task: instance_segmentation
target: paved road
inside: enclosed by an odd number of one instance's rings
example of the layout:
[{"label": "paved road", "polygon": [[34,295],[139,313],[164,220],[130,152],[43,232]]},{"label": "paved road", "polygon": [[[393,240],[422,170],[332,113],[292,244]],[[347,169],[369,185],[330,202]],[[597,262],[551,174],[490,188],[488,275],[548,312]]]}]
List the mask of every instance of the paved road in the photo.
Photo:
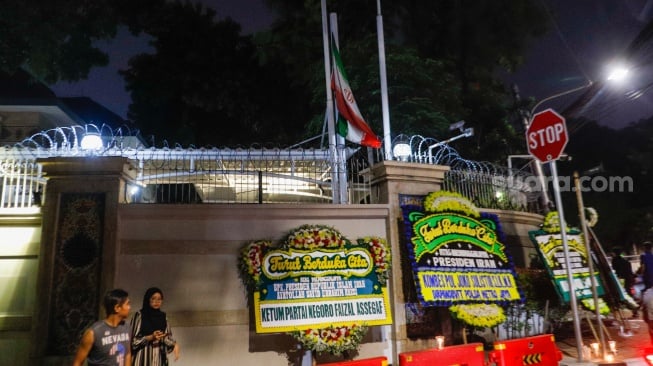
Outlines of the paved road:
[{"label": "paved road", "polygon": [[[615,356],[615,360],[611,363],[597,358],[593,358],[589,361],[578,362],[577,344],[574,336],[573,329],[569,337],[562,339],[557,338],[556,342],[563,354],[563,359],[560,364],[565,366],[596,365],[623,365],[624,363],[629,366],[648,366],[643,357],[647,350],[645,349],[652,346],[646,323],[641,318],[626,320],[626,324],[616,321],[606,320],[606,327],[608,334],[605,338],[606,342],[613,339],[616,342],[617,352]],[[582,327],[583,343],[587,345],[596,341],[586,319]],[[596,326],[595,319],[591,322]]]}]

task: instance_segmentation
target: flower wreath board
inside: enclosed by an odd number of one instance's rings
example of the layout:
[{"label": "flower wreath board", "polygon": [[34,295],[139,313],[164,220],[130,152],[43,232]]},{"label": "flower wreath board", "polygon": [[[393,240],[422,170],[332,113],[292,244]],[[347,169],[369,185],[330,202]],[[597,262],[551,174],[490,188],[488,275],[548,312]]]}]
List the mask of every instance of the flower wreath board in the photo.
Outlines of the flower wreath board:
[{"label": "flower wreath board", "polygon": [[457,193],[446,191],[437,191],[424,196],[400,195],[400,203],[403,214],[406,241],[419,301],[422,306],[433,306],[448,307],[453,316],[464,323],[473,327],[493,327],[505,321],[502,306],[522,301],[522,296],[517,286],[514,265],[511,258],[504,250],[504,246],[501,242],[503,235],[496,215],[481,213],[468,199]]},{"label": "flower wreath board", "polygon": [[278,244],[263,240],[248,243],[242,248],[239,263],[241,278],[253,300],[257,333],[287,332],[300,341],[305,348],[313,351],[339,354],[344,351],[356,349],[366,332],[367,326],[392,324],[387,285],[391,260],[390,251],[385,239],[377,237],[364,237],[352,242],[332,227],[320,225],[303,225],[293,230]]},{"label": "flower wreath board", "polygon": [[[561,300],[568,304],[570,300],[570,289],[561,232],[561,227],[557,211],[553,211],[546,214],[541,230],[529,231],[529,236],[537,249],[538,253],[554,284],[557,292]],[[592,257],[588,256],[583,235],[578,229],[568,227],[566,232],[569,260],[572,273],[574,291],[576,299],[580,300],[581,304],[589,310],[595,310],[592,288],[592,278],[588,262]],[[600,273],[604,271],[618,289],[621,300],[636,308],[637,304],[625,291],[610,268],[602,269],[600,263],[592,262],[599,270],[594,275],[601,314],[606,314],[611,312],[602,296],[606,293]],[[589,224],[596,223],[598,216],[595,211],[591,215]]]}]

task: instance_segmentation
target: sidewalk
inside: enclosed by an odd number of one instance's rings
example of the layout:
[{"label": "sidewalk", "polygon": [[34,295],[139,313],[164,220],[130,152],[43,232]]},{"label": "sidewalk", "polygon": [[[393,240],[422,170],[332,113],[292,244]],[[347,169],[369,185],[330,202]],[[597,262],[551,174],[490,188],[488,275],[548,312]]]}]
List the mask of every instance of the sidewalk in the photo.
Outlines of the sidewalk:
[{"label": "sidewalk", "polygon": [[[637,319],[630,319],[626,320],[626,326],[622,332],[621,328],[622,324],[616,320],[606,319],[604,323],[608,331],[609,335],[604,335],[606,344],[610,340],[616,341],[617,352],[614,361],[609,362],[599,359],[594,358],[589,361],[578,362],[577,343],[573,331],[571,335],[563,339],[556,338],[556,343],[563,355],[563,359],[558,365],[563,366],[621,365],[636,366],[648,366],[643,357],[645,353],[646,348],[652,347],[651,340],[649,336],[647,324],[642,320],[641,317]],[[583,320],[581,328],[581,333],[583,337],[583,344],[588,345],[593,342],[597,342],[588,324],[587,320]],[[594,326],[596,326],[596,321],[592,319]]]}]

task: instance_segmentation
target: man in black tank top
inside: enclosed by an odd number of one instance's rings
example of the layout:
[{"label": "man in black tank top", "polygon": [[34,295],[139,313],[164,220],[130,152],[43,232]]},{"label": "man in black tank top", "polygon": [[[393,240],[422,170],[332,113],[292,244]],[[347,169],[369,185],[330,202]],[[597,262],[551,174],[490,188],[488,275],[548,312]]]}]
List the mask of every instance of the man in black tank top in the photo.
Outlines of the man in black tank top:
[{"label": "man in black tank top", "polygon": [[104,305],[107,315],[106,319],[94,323],[85,331],[73,362],[73,366],[82,366],[86,359],[88,362],[88,366],[131,366],[130,330],[129,326],[125,324],[125,320],[129,315],[131,305],[126,291],[119,289],[108,291],[104,298]]}]

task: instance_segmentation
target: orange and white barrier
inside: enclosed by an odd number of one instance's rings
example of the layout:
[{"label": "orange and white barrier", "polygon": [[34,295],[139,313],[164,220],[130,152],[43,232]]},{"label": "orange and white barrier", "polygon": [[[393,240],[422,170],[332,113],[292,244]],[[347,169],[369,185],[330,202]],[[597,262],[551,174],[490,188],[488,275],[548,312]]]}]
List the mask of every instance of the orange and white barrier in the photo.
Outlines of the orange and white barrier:
[{"label": "orange and white barrier", "polygon": [[320,366],[387,366],[388,362],[386,357],[374,357],[376,358],[371,358],[358,360],[346,361],[331,363],[323,364],[318,365]]},{"label": "orange and white barrier", "polygon": [[525,366],[533,365],[540,366],[557,366],[562,358],[562,353],[557,347],[555,343],[555,337],[551,334],[546,334],[535,336],[494,342],[494,350],[489,353],[489,363],[499,366],[516,366],[514,365]]},{"label": "orange and white barrier", "polygon": [[440,349],[436,348],[418,351],[399,353],[399,366],[417,366],[426,365],[431,366],[435,365],[442,366],[485,366],[485,355],[482,343],[469,343],[471,344],[457,345],[445,347]]}]

